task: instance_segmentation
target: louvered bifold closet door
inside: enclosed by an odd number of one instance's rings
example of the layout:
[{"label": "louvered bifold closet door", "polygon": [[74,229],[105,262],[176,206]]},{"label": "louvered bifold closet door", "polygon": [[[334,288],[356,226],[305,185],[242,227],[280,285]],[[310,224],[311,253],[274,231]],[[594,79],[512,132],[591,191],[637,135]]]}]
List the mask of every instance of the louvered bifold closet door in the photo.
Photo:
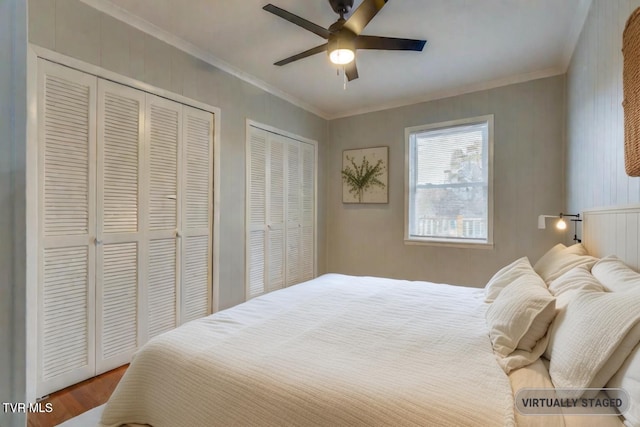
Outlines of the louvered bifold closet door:
[{"label": "louvered bifold closet door", "polygon": [[179,290],[180,246],[178,241],[180,218],[179,202],[181,195],[181,167],[182,105],[172,101],[146,93],[145,159],[146,179],[144,194],[147,208],[145,219],[146,239],[147,243],[145,268],[148,273],[145,288],[146,296],[143,316],[146,320],[145,341],[176,326],[179,318]]},{"label": "louvered bifold closet door", "polygon": [[300,282],[302,277],[301,261],[302,259],[302,207],[301,174],[302,170],[300,158],[300,144],[291,142],[287,144],[287,151],[286,192],[286,285],[289,286]]},{"label": "louvered bifold closet door", "polygon": [[247,150],[247,212],[246,217],[247,221],[246,262],[246,293],[247,299],[260,295],[265,292],[266,254],[266,200],[267,188],[266,184],[267,158],[267,132],[253,127],[249,127],[249,138]]},{"label": "louvered bifold closet door", "polygon": [[93,376],[95,369],[94,325],[95,259],[95,194],[92,189],[95,184],[95,113],[97,81],[95,77],[42,60],[38,60],[38,189],[39,220],[38,233],[38,367],[36,393],[41,396]]},{"label": "louvered bifold closet door", "polygon": [[268,137],[266,168],[267,207],[266,218],[267,224],[266,257],[267,268],[266,275],[266,287],[265,291],[269,292],[284,287],[285,283],[285,195],[286,149],[286,142],[284,137],[271,133],[267,133]]},{"label": "louvered bifold closet door", "polygon": [[144,116],[145,94],[140,91],[104,80],[98,79],[98,113],[97,168],[96,306],[96,374],[101,373],[130,362],[132,355],[141,343],[139,315],[142,300],[141,287],[143,280],[141,267],[143,238],[141,219],[145,213],[141,211],[142,192],[141,187],[143,165],[142,136],[144,129]]},{"label": "louvered bifold closet door", "polygon": [[301,202],[301,221],[302,227],[301,231],[300,268],[300,280],[304,281],[312,279],[315,275],[314,267],[315,265],[315,148],[312,144],[301,143]]},{"label": "louvered bifold closet door", "polygon": [[181,313],[182,323],[211,314],[212,282],[212,219],[213,205],[213,117],[211,113],[183,105],[183,184],[181,228],[182,254],[182,265]]}]

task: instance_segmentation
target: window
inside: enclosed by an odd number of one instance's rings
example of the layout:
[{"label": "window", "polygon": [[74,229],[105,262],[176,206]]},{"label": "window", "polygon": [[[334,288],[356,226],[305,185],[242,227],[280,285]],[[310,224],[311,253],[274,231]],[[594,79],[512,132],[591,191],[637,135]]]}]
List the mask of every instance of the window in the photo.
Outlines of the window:
[{"label": "window", "polygon": [[446,243],[458,245],[492,245],[492,165],[493,115],[409,128],[405,129],[406,147],[405,183],[406,187],[405,208],[405,241],[409,243]]}]

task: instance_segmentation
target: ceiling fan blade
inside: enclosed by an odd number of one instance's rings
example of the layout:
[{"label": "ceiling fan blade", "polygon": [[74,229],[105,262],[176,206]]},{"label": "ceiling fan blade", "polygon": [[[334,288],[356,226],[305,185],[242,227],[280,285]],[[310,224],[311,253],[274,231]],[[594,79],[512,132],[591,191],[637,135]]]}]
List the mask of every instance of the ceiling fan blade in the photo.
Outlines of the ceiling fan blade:
[{"label": "ceiling fan blade", "polygon": [[356,60],[354,59],[353,61],[348,64],[345,65],[345,73],[347,77],[348,81],[351,81],[358,78],[358,73],[356,64]]},{"label": "ceiling fan blade", "polygon": [[421,40],[398,38],[371,36],[357,36],[356,41],[356,49],[367,49],[390,50],[422,51],[426,43],[426,40]]},{"label": "ceiling fan blade", "polygon": [[321,45],[300,53],[287,58],[277,62],[273,65],[281,66],[313,55],[322,52],[326,52],[327,47],[327,43]]},{"label": "ceiling fan blade", "polygon": [[263,9],[276,15],[311,32],[312,32],[325,39],[329,39],[330,31],[322,27],[307,20],[278,7],[271,4],[268,4],[263,7]]},{"label": "ceiling fan blade", "polygon": [[362,32],[366,25],[372,20],[382,7],[386,4],[387,0],[364,0],[360,6],[358,7],[344,24],[342,28],[346,28],[358,36]]}]

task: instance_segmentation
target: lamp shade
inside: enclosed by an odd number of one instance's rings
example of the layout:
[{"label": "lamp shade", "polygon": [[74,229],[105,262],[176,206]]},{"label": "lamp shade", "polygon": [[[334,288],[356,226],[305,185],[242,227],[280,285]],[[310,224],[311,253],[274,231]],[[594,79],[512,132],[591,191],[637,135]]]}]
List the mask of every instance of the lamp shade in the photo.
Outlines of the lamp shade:
[{"label": "lamp shade", "polygon": [[557,218],[560,216],[556,215],[539,215],[538,218],[538,229],[546,229],[546,218]]},{"label": "lamp shade", "polygon": [[538,218],[538,229],[545,229],[546,227],[545,215],[539,215]]}]

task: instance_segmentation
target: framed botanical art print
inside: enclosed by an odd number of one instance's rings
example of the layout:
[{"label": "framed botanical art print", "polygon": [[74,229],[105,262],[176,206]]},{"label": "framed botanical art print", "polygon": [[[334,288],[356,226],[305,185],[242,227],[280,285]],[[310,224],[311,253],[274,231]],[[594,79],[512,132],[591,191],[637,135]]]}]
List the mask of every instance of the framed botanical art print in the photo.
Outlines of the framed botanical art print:
[{"label": "framed botanical art print", "polygon": [[373,148],[343,150],[342,168],[341,172],[343,187],[343,203],[388,203],[388,147],[377,147]]}]

